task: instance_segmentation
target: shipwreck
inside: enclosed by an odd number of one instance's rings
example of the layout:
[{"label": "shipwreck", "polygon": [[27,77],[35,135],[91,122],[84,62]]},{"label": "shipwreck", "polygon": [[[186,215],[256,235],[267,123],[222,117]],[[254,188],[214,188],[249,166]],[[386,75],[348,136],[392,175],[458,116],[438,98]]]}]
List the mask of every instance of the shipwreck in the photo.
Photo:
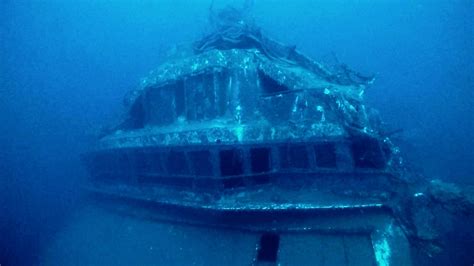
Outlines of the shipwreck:
[{"label": "shipwreck", "polygon": [[[93,150],[83,156],[91,177],[88,190],[107,206],[166,225],[153,233],[164,242],[155,254],[164,264],[199,265],[413,265],[414,250],[435,250],[433,242],[438,235],[424,225],[430,213],[423,213],[429,204],[428,189],[423,190],[405,173],[400,152],[383,129],[377,112],[364,104],[364,91],[375,79],[356,72],[344,65],[330,68],[309,58],[293,47],[282,44],[266,36],[238,10],[229,8],[211,15],[214,31],[182,50],[149,74],[126,99],[130,106],[124,121],[102,136]],[[407,204],[421,211],[412,213]]]}]

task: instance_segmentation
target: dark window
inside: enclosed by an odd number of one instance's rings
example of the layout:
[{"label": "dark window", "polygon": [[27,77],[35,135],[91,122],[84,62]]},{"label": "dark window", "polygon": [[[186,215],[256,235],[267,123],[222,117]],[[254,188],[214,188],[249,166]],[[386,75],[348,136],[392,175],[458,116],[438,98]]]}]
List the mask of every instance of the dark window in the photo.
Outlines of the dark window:
[{"label": "dark window", "polygon": [[257,261],[264,262],[276,262],[277,260],[279,245],[280,240],[279,235],[271,233],[266,233],[268,234],[263,234],[260,239],[260,241],[258,249]]},{"label": "dark window", "polygon": [[152,166],[152,162],[151,162],[149,154],[141,151],[139,151],[135,153],[135,169],[137,173],[151,173],[153,169]]},{"label": "dark window", "polygon": [[183,175],[188,174],[188,169],[186,159],[184,152],[180,151],[170,151],[168,155],[167,161],[167,165],[168,173],[172,175]]},{"label": "dark window", "polygon": [[227,72],[223,71],[224,72],[218,72],[217,75],[216,79],[217,83],[216,94],[215,94],[217,98],[216,99],[218,111],[218,116],[224,116],[226,113],[228,109],[228,103],[229,105],[228,96],[228,92],[227,90],[230,78]]},{"label": "dark window", "polygon": [[130,156],[126,153],[120,153],[118,156],[118,168],[119,168],[121,172],[129,172],[131,169],[130,160]]},{"label": "dark window", "polygon": [[155,152],[149,154],[149,163],[151,168],[151,172],[154,174],[162,174],[166,171],[165,170],[163,166],[163,162],[164,154],[162,153]]},{"label": "dark window", "polygon": [[270,171],[270,149],[268,148],[254,148],[250,150],[251,164],[251,168],[253,173],[261,173]]},{"label": "dark window", "polygon": [[188,120],[200,120],[204,119],[206,120],[214,118],[216,115],[217,106],[216,101],[217,92],[214,91],[214,86],[219,86],[214,83],[214,79],[213,75],[209,74],[205,74],[191,77],[186,80],[183,91],[183,102],[186,106],[185,114]]},{"label": "dark window", "polygon": [[211,155],[209,151],[193,151],[188,153],[188,157],[190,161],[190,163],[195,175],[205,176],[209,176],[213,175],[213,166],[211,160]]},{"label": "dark window", "polygon": [[219,156],[220,154],[220,165],[221,175],[224,176],[242,175],[244,173],[243,164],[243,155],[241,150],[237,149],[234,149],[230,150],[224,150],[220,151]]},{"label": "dark window", "polygon": [[264,93],[270,94],[277,93],[285,91],[288,91],[288,87],[284,86],[286,85],[281,84],[266,74],[262,71],[259,70],[258,73],[260,83]]},{"label": "dark window", "polygon": [[309,163],[308,156],[306,148],[306,146],[302,145],[287,145],[289,146],[284,146],[280,147],[280,157],[281,167],[284,168],[309,168]]},{"label": "dark window", "polygon": [[334,143],[324,143],[322,144],[318,144],[314,146],[315,155],[316,163],[317,167],[328,168],[336,168],[337,164],[335,145]]},{"label": "dark window", "polygon": [[131,158],[129,154],[125,152],[120,152],[116,155],[118,156],[117,163],[117,171],[115,171],[114,178],[115,179],[119,180],[126,181],[130,180],[130,176],[133,170],[133,168]]},{"label": "dark window", "polygon": [[356,168],[374,168],[379,169],[385,167],[385,163],[384,156],[379,145],[379,143],[376,139],[368,138],[360,138],[352,141],[352,152],[353,156],[354,164]]},{"label": "dark window", "polygon": [[159,125],[168,124],[174,122],[176,118],[175,101],[174,103],[176,94],[174,84],[160,87],[155,87],[147,90],[146,92],[144,104],[144,110],[146,113],[146,124],[150,124]]}]

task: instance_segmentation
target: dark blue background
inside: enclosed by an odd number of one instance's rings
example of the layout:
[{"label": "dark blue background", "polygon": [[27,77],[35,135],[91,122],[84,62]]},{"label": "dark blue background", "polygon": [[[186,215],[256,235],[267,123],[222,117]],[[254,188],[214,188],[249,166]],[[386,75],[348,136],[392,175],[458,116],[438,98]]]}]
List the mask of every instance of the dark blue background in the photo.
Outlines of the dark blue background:
[{"label": "dark blue background", "polygon": [[[201,36],[207,27],[207,11],[210,1],[165,0],[161,1],[25,1],[3,0],[0,4],[0,257],[0,263],[33,263],[72,209],[79,207],[80,185],[86,174],[79,162],[79,154],[88,149],[103,125],[112,124],[120,119],[123,94],[138,84],[140,78],[161,63],[167,51],[173,44],[191,41]],[[315,59],[323,59],[333,51],[339,60],[362,72],[378,74],[376,82],[366,93],[368,103],[380,110],[383,119],[394,129],[403,128],[404,146],[408,158],[431,178],[440,178],[451,181],[473,183],[473,150],[473,27],[474,1],[467,0],[385,1],[329,1],[302,0],[298,1],[257,1],[254,10],[255,19],[269,35],[291,45]],[[216,1],[217,6],[223,6],[226,1]]]}]

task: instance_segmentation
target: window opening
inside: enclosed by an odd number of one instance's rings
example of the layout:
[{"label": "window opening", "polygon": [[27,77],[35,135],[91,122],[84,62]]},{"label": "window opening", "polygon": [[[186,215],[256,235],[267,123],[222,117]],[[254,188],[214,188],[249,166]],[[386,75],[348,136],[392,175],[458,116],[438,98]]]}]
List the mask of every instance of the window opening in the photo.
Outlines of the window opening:
[{"label": "window opening", "polygon": [[280,83],[269,76],[262,71],[260,70],[259,69],[258,74],[259,80],[264,93],[271,94],[287,91],[290,90],[286,86]]},{"label": "window opening", "polygon": [[188,153],[188,157],[190,161],[190,163],[195,175],[202,176],[212,176],[213,174],[213,168],[211,160],[211,153],[208,151],[193,151]]},{"label": "window opening", "polygon": [[224,150],[220,151],[219,155],[220,157],[220,165],[221,175],[224,176],[228,176],[241,175],[244,173],[243,164],[243,157],[242,150],[236,149],[232,149],[230,150]]},{"label": "window opening", "polygon": [[160,152],[149,153],[149,161],[151,168],[151,172],[154,174],[164,174],[165,172],[165,170],[163,166],[163,159],[164,154]]},{"label": "window opening", "polygon": [[259,262],[272,262],[276,263],[277,261],[280,238],[278,234],[270,233],[266,233],[261,236],[259,245],[258,249],[257,260]]},{"label": "window opening", "polygon": [[334,143],[324,143],[322,144],[318,144],[314,146],[316,165],[317,167],[326,168],[336,168],[337,164],[336,152],[335,145]]},{"label": "window opening", "polygon": [[188,169],[186,159],[184,152],[180,151],[170,151],[168,155],[167,162],[168,173],[174,175],[183,175],[188,174]]},{"label": "window opening", "polygon": [[352,152],[353,156],[354,164],[356,168],[370,168],[379,169],[385,167],[385,160],[378,142],[376,139],[368,138],[361,138],[353,141],[352,144]]},{"label": "window opening", "polygon": [[270,149],[268,148],[254,148],[250,150],[251,165],[252,173],[261,173],[270,171]]},{"label": "window opening", "polygon": [[128,154],[124,152],[122,153],[120,153],[119,156],[118,162],[120,171],[123,172],[127,172],[131,170],[130,165],[130,159]]},{"label": "window opening", "polygon": [[152,172],[152,163],[149,159],[149,154],[142,151],[139,151],[135,153],[135,169],[137,173],[141,174],[148,173]]},{"label": "window opening", "polygon": [[309,168],[309,161],[306,146],[302,145],[287,145],[289,146],[284,146],[280,147],[280,157],[281,167],[284,168],[303,168],[301,169]]}]

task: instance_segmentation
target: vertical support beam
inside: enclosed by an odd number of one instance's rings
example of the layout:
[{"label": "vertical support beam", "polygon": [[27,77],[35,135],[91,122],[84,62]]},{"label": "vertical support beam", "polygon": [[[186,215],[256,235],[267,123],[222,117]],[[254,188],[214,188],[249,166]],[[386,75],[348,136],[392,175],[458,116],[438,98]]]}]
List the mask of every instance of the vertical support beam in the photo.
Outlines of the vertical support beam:
[{"label": "vertical support beam", "polygon": [[336,144],[335,150],[337,163],[337,169],[343,171],[353,171],[354,169],[354,162],[352,157],[352,153],[350,145],[350,142],[346,141],[341,142],[337,141]]}]

